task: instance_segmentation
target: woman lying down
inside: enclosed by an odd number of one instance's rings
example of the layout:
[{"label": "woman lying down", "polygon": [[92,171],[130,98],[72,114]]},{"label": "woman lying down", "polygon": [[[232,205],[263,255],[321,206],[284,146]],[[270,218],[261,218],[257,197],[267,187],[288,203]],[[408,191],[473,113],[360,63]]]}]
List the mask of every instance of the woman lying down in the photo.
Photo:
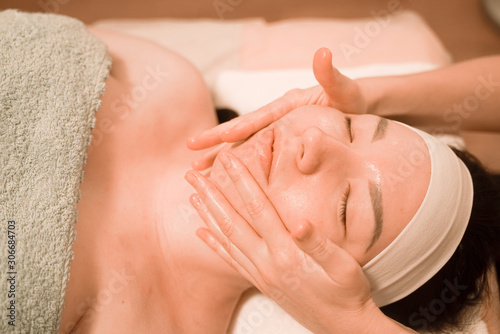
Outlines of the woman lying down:
[{"label": "woman lying down", "polygon": [[381,113],[398,118],[412,119],[423,125],[430,121],[442,128],[446,119],[439,111],[475,96],[483,101],[475,114],[465,116],[463,129],[500,131],[499,57],[483,58],[431,72],[403,77],[362,79],[353,81],[341,75],[331,64],[331,53],[321,48],[314,57],[314,72],[321,86],[294,91],[254,113],[221,125],[189,140],[187,145],[193,149],[205,148],[224,141],[231,143],[195,162],[192,166],[201,170],[213,164],[208,177],[193,171],[186,173],[186,179],[198,192],[189,199],[209,228],[198,229],[197,234],[222,258],[262,292],[273,299],[298,321],[315,333],[403,333],[426,330],[438,333],[464,331],[468,333],[500,333],[500,313],[498,287],[499,223],[500,197],[491,177],[470,154],[450,148],[428,134],[401,123],[376,116]]},{"label": "woman lying down", "polygon": [[[50,15],[50,21],[59,20],[58,47],[46,52],[68,52],[105,69],[104,49],[113,61],[100,103],[80,112],[90,115],[98,109],[81,181],[77,220],[66,222],[77,229],[76,239],[65,242],[65,258],[52,250],[66,241],[59,239],[38,251],[32,270],[49,265],[66,269],[56,297],[39,289],[17,301],[16,330],[39,332],[80,333],[225,333],[241,294],[255,285],[313,333],[406,333],[429,330],[439,333],[465,330],[483,320],[491,334],[499,331],[498,259],[500,239],[498,193],[488,174],[472,156],[445,146],[430,135],[388,118],[406,116],[408,120],[440,122],[440,111],[474,93],[478,75],[494,78],[478,111],[464,118],[462,128],[500,131],[500,121],[496,111],[500,105],[498,56],[454,65],[437,71],[403,77],[349,80],[331,66],[331,54],[322,48],[314,56],[314,71],[321,86],[291,93],[248,116],[218,125],[209,93],[197,71],[185,59],[153,43],[123,35],[85,27],[71,19]],[[43,34],[48,14],[9,14],[9,20],[23,20],[29,15],[38,35]],[[64,32],[78,29],[93,44],[100,56],[88,57],[88,47],[80,46]],[[30,223],[40,236],[46,233],[48,220],[16,221],[18,225]],[[185,147],[187,138],[189,148],[199,150],[225,141],[233,143],[204,155]],[[75,71],[74,78],[82,80],[93,68],[87,65],[84,71]],[[2,113],[9,115],[16,103],[2,104]],[[64,123],[50,123],[64,129],[74,125],[71,118]],[[193,160],[196,169],[212,168],[206,174],[189,170]],[[26,268],[19,272],[19,285],[29,275]],[[16,247],[29,247],[19,239]],[[87,87],[99,87],[90,79]],[[195,196],[185,178],[198,192]],[[52,63],[46,70],[59,68]]]}]

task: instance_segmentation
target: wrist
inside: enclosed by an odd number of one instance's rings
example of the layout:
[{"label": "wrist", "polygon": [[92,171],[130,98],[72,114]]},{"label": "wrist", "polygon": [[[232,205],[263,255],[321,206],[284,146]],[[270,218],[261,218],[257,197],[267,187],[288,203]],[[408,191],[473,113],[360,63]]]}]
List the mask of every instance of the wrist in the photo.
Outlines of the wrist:
[{"label": "wrist", "polygon": [[430,126],[441,126],[443,119],[442,113],[437,113],[433,107],[437,103],[427,98],[425,94],[420,93],[426,90],[427,83],[419,77],[409,76],[389,76],[387,77],[380,77],[362,78],[357,80],[360,90],[365,98],[367,106],[366,113],[406,123],[415,126],[427,127]]}]

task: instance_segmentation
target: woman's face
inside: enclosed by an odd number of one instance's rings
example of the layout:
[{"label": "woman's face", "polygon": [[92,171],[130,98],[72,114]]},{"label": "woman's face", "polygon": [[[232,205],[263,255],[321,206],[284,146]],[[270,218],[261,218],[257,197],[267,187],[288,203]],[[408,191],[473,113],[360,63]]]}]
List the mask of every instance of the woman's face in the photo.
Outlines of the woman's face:
[{"label": "woman's face", "polygon": [[[275,123],[260,131],[245,141],[227,146],[247,167],[274,206],[288,229],[305,220],[310,222],[331,240],[349,252],[361,265],[365,264],[394,240],[412,218],[422,202],[428,187],[430,176],[430,160],[427,146],[418,134],[403,125],[372,115],[349,115],[328,107],[316,106],[307,106],[296,109]],[[211,171],[211,178],[226,197],[231,199],[237,211],[245,218],[249,217],[232,183],[228,182],[228,177],[217,159]]]}]

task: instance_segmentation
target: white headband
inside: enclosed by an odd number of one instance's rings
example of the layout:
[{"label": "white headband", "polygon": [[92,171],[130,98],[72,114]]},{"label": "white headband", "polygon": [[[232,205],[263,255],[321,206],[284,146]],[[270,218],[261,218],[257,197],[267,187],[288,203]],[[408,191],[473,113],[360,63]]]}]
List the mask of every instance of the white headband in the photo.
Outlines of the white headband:
[{"label": "white headband", "polygon": [[442,143],[436,138],[422,131],[400,123],[417,132],[424,140],[429,150],[431,165],[431,174],[428,190],[420,207],[412,219],[395,240],[362,268],[370,281],[372,296],[379,307],[390,304],[403,298],[415,291],[436,274],[446,263],[451,257],[457,248],[465,232],[471,213],[473,197],[473,188],[472,179],[466,166],[449,147]]}]

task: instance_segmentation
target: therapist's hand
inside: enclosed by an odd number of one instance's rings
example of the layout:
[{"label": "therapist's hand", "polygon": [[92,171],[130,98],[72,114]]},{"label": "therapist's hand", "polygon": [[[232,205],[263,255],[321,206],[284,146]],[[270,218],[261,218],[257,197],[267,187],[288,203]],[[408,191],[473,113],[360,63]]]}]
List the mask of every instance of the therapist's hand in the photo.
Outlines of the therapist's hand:
[{"label": "therapist's hand", "polygon": [[222,153],[219,158],[239,193],[251,218],[249,222],[245,221],[211,181],[198,172],[191,171],[186,174],[186,178],[198,192],[189,199],[209,229],[199,228],[197,234],[207,245],[263,293],[273,299],[286,311],[298,321],[315,333],[377,333],[388,320],[378,308],[370,295],[370,285],[359,264],[345,251],[318,233],[313,224],[306,221],[297,223],[298,229],[291,231],[287,230],[273,206],[245,166],[231,153]]},{"label": "therapist's hand", "polygon": [[[347,113],[359,114],[367,112],[367,102],[357,82],[341,74],[332,64],[332,53],[326,48],[321,48],[314,54],[313,65],[313,71],[319,85],[306,89],[295,89],[288,92],[282,97],[259,109],[243,116],[238,117],[228,122],[221,124],[187,140],[188,149],[199,150],[208,148],[223,142],[236,142],[246,138],[282,117],[292,110],[305,105],[320,105],[333,107]],[[216,151],[209,153],[199,160],[193,163],[193,168],[200,170],[210,167],[215,159]]]}]

